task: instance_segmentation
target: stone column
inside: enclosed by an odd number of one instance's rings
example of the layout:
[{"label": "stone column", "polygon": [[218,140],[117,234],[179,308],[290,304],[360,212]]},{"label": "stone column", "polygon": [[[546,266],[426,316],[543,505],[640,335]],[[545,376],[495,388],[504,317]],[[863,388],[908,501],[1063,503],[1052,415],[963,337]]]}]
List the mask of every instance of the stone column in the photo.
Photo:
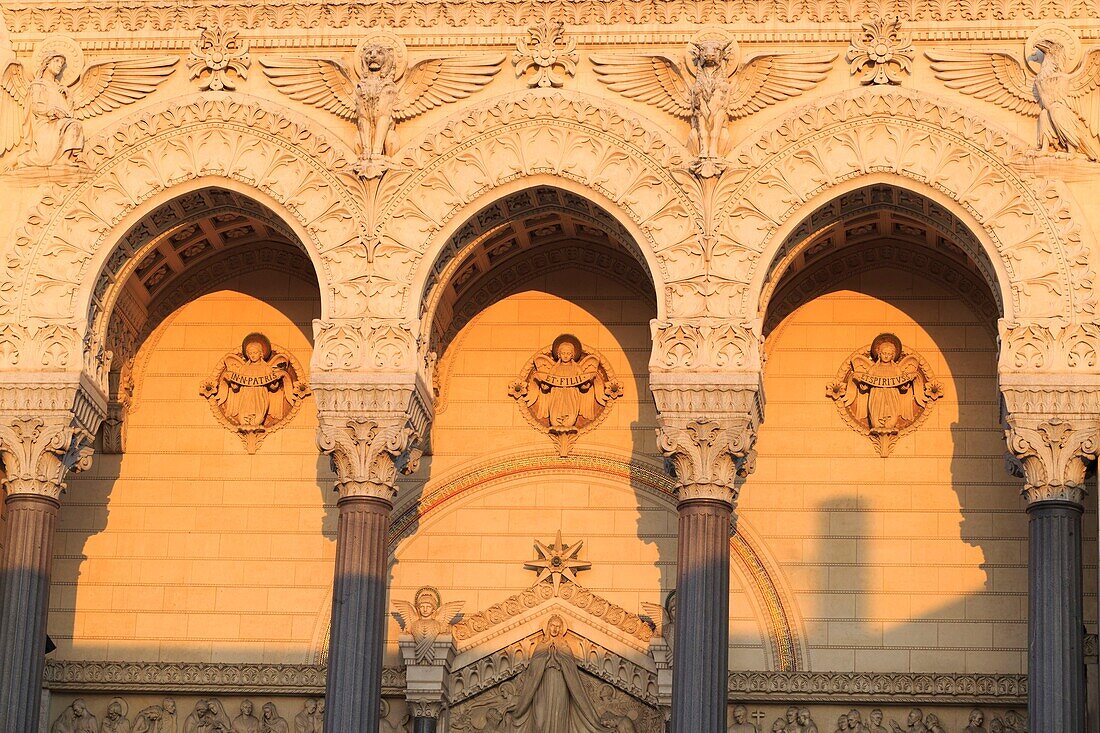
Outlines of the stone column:
[{"label": "stone column", "polygon": [[403,381],[390,374],[387,381],[356,374],[335,375],[314,372],[313,391],[318,400],[319,423],[318,440],[320,449],[331,457],[337,480],[339,516],[326,692],[325,729],[336,731],[378,731],[381,704],[383,651],[386,639],[386,598],[388,579],[387,545],[390,513],[395,496],[398,471],[414,470],[419,454],[414,447],[426,430],[429,415],[421,380],[414,375]]},{"label": "stone column", "polygon": [[654,324],[654,348],[649,375],[658,411],[658,446],[671,466],[678,485],[679,513],[676,600],[674,625],[671,733],[725,733],[728,695],[730,531],[740,478],[753,469],[753,447],[762,412],[759,340],[750,328],[714,319],[697,319]]},{"label": "stone column", "polygon": [[1009,415],[1009,448],[1020,464],[1026,483],[1024,491],[1029,519],[1029,650],[1028,659],[1029,693],[1029,729],[1034,733],[1085,733],[1086,706],[1082,585],[1081,529],[1086,466],[1097,454],[1097,428],[1091,421],[1071,422],[1058,417],[1043,419],[1030,416]]},{"label": "stone column", "polygon": [[406,677],[406,700],[413,719],[414,733],[436,733],[440,717],[449,703],[449,674],[456,653],[451,632],[442,632],[432,643],[431,654],[417,658],[416,643],[411,635],[403,633],[399,639],[399,647],[405,665]]},{"label": "stone column", "polygon": [[0,454],[4,463],[7,519],[0,563],[0,732],[38,731],[42,685],[45,660],[46,629],[54,535],[58,519],[63,480],[68,470],[84,468],[90,461],[91,433],[70,424],[71,420],[60,423],[36,416],[4,418],[0,428]]}]

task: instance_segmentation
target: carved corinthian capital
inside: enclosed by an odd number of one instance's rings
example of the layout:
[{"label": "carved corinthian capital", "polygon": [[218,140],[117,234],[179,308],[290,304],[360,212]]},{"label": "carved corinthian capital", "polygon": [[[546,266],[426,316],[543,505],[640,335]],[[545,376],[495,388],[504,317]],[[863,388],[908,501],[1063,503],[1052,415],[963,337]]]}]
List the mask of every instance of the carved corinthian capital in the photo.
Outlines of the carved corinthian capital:
[{"label": "carved corinthian capital", "polygon": [[419,444],[425,438],[431,415],[427,389],[419,375],[313,372],[313,390],[318,402],[318,442],[320,450],[330,456],[337,478],[336,488],[342,496],[372,496],[390,501],[395,497],[397,472],[415,472],[421,452]]},{"label": "carved corinthian capital", "polygon": [[1023,493],[1029,503],[1058,500],[1083,503],[1085,492],[1085,475],[1088,464],[1096,459],[1098,450],[1097,423],[1095,419],[1069,421],[1056,417],[1038,422],[1009,417],[1010,428],[1006,431],[1010,453],[1019,464],[1026,482]]},{"label": "carved corinthian capital", "polygon": [[678,481],[680,501],[696,498],[712,498],[732,503],[736,500],[737,476],[746,476],[754,467],[754,445],[762,414],[762,398],[759,338],[748,324],[736,324],[708,319],[653,322],[654,349],[650,364],[650,382],[658,410],[658,445],[672,467]]}]

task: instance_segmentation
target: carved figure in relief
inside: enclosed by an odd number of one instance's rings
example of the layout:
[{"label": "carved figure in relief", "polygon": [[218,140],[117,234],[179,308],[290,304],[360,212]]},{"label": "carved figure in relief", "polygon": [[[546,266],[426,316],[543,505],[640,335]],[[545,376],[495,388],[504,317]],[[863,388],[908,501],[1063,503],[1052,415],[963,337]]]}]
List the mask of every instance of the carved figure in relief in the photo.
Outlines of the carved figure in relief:
[{"label": "carved figure in relief", "polygon": [[165,733],[178,733],[177,711],[176,704],[173,698],[166,698],[162,700],[161,730]]},{"label": "carved figure in relief", "polygon": [[848,714],[841,714],[838,718],[837,726],[834,733],[847,733],[850,729]]},{"label": "carved figure in relief", "polygon": [[925,724],[929,732],[930,733],[946,733],[945,729],[941,723],[937,715],[930,713],[925,717]]},{"label": "carved figure in relief", "polygon": [[314,719],[314,730],[318,733],[323,733],[324,729],[325,705],[324,699],[319,699],[316,704],[316,708],[313,715]]},{"label": "carved figure in relief", "polygon": [[783,730],[787,733],[801,733],[801,729],[797,721],[798,713],[798,708],[793,706],[786,708],[785,717],[786,718]]},{"label": "carved figure in relief", "polygon": [[403,631],[411,635],[414,642],[414,656],[416,663],[430,663],[434,656],[433,643],[441,634],[450,633],[450,627],[460,619],[464,601],[454,601],[443,604],[439,592],[435,588],[424,586],[415,593],[413,603],[395,600],[394,604],[396,609],[392,615]]},{"label": "carved figure in relief", "polygon": [[0,55],[0,157],[18,147],[14,168],[37,168],[63,166],[83,167],[80,157],[84,146],[82,121],[139,100],[151,93],[172,71],[178,59],[170,56],[143,56],[101,61],[85,66],[83,52],[75,40],[65,36],[49,36],[37,44],[28,73],[12,52],[5,36]]},{"label": "carved figure in relief", "polygon": [[964,730],[964,733],[988,733],[984,725],[984,713],[980,710],[975,709],[970,712],[967,726]]},{"label": "carved figure in relief", "polygon": [[357,172],[364,178],[379,178],[390,165],[390,157],[397,151],[396,123],[409,119],[435,107],[467,97],[491,81],[505,58],[503,53],[426,59],[416,64],[406,73],[407,49],[399,37],[389,31],[376,31],[365,38],[356,51],[354,73],[342,60],[322,57],[273,57],[260,62],[270,80],[281,92],[294,99],[322,108],[357,124],[360,150]]},{"label": "carved figure in relief", "polygon": [[558,445],[561,455],[567,455],[579,434],[595,426],[603,417],[610,403],[621,395],[622,387],[601,357],[583,346],[573,334],[559,335],[550,347],[539,352],[529,361],[520,380],[512,383],[509,393],[519,403],[529,421],[548,433]]},{"label": "carved figure in relief", "polygon": [[894,720],[890,720],[891,730],[895,733],[928,733],[928,729],[924,722],[924,717],[921,709],[912,709],[907,716],[906,727],[902,727]]},{"label": "carved figure in relief", "polygon": [[240,352],[227,354],[211,377],[201,385],[200,394],[209,400],[215,415],[223,424],[240,434],[250,454],[255,452],[266,434],[282,426],[296,413],[301,401],[309,392],[307,384],[301,378],[301,370],[293,356],[279,348],[273,347],[267,337],[259,333],[250,333],[243,340]]},{"label": "carved figure in relief", "polygon": [[290,733],[289,725],[285,718],[280,716],[274,703],[267,701],[262,708],[261,733]]},{"label": "carved figure in relief", "polygon": [[177,733],[173,718],[171,726],[166,718],[164,708],[159,705],[152,705],[143,709],[136,714],[131,733]]},{"label": "carved figure in relief", "polygon": [[703,30],[688,45],[684,66],[668,55],[658,54],[627,56],[598,54],[591,57],[597,75],[609,88],[630,98],[646,102],[691,122],[690,144],[697,157],[691,169],[702,178],[718,175],[724,167],[723,159],[729,140],[727,125],[729,120],[744,117],[769,105],[803,93],[824,79],[837,54],[829,53],[769,52],[752,54],[742,59],[737,42],[722,30]]},{"label": "carved figure in relief", "polygon": [[106,714],[99,728],[99,733],[131,733],[131,724],[127,716],[128,712],[128,705],[123,699],[116,697],[109,702]]},{"label": "carved figure in relief", "polygon": [[241,701],[239,715],[234,718],[232,729],[233,733],[260,733],[261,727],[260,720],[254,714],[254,706],[251,700],[246,700]]},{"label": "carved figure in relief", "polygon": [[848,728],[855,733],[870,733],[869,728],[863,723],[860,712],[858,710],[852,709],[847,715]]},{"label": "carved figure in relief", "polygon": [[1077,34],[1064,24],[1044,23],[1032,33],[1026,45],[1023,59],[1011,51],[957,51],[935,50],[926,53],[936,74],[948,87],[1039,119],[1037,144],[1041,154],[1050,151],[1063,155],[1082,155],[1090,160],[1100,162],[1100,47],[1094,47],[1083,53]]},{"label": "carved figure in relief", "polygon": [[655,624],[655,635],[663,637],[669,648],[670,656],[675,646],[676,604],[676,593],[674,589],[668,593],[663,606],[645,602],[641,604],[647,615]]},{"label": "carved figure in relief", "polygon": [[748,709],[743,705],[734,705],[732,716],[732,721],[728,727],[728,733],[759,733],[757,726],[748,720],[749,716]]},{"label": "carved figure in relief", "polygon": [[295,716],[294,727],[295,733],[316,733],[316,722],[317,700],[311,698],[304,701],[302,710]]},{"label": "carved figure in relief", "polygon": [[942,386],[931,377],[930,367],[917,355],[903,351],[900,339],[892,333],[882,333],[876,337],[868,348],[854,353],[826,390],[827,396],[837,401],[841,414],[855,427],[869,436],[882,456],[887,456],[898,436],[919,422],[932,402],[942,396]]},{"label": "carved figure in relief", "polygon": [[811,716],[810,711],[806,708],[799,708],[796,718],[800,733],[818,733],[818,728]]},{"label": "carved figure in relief", "polygon": [[884,716],[882,709],[873,709],[870,714],[869,719],[870,724],[869,729],[870,733],[888,733],[887,729],[883,726]]},{"label": "carved figure in relief", "polygon": [[86,702],[81,698],[77,698],[67,707],[61,713],[50,728],[50,733],[98,733],[96,717],[88,710]]},{"label": "carved figure in relief", "polygon": [[600,721],[581,679],[575,656],[566,638],[567,627],[562,617],[555,614],[547,620],[542,638],[536,647],[530,663],[517,680],[519,691],[513,710],[516,730],[526,733],[599,733],[607,730]]}]

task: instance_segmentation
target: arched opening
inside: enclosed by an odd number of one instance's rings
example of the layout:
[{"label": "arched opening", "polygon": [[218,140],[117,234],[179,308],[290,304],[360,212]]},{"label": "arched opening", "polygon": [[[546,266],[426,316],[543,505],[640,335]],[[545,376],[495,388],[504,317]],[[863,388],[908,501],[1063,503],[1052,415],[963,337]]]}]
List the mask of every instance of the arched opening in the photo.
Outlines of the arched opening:
[{"label": "arched opening", "polygon": [[959,669],[1019,676],[1026,672],[1027,520],[1020,507],[1018,481],[1005,471],[1003,428],[997,378],[997,321],[1004,308],[993,268],[973,234],[957,218],[931,200],[904,188],[878,184],[850,191],[803,216],[771,261],[759,307],[765,336],[767,417],[759,432],[757,469],[740,491],[738,514],[765,528],[762,540],[782,553],[779,565],[792,580],[808,631],[808,664],[814,672],[958,673]]},{"label": "arched opening", "polygon": [[54,568],[50,634],[57,644],[56,662],[99,659],[118,662],[309,663],[316,611],[331,593],[331,474],[315,447],[317,417],[307,389],[314,320],[322,315],[317,273],[293,229],[271,210],[242,193],[215,186],[188,191],[157,206],[127,230],[98,274],[88,315],[90,340],[99,340],[110,354],[110,403],[91,470],[70,477]]}]

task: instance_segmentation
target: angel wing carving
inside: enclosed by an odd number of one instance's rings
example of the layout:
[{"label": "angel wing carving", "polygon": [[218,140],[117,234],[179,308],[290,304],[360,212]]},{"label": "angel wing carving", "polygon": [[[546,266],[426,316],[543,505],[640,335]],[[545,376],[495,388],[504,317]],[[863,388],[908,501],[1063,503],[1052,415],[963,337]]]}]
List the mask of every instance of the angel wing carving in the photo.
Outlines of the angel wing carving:
[{"label": "angel wing carving", "polygon": [[754,53],[740,60],[736,42],[712,33],[688,46],[691,63],[682,66],[670,56],[661,54],[634,56],[599,54],[591,56],[598,78],[611,89],[629,98],[644,102],[692,122],[691,142],[701,160],[720,159],[728,141],[727,124],[730,119],[739,119],[783,100],[800,95],[823,80],[836,57],[835,53],[781,52]]},{"label": "angel wing carving", "polygon": [[1016,55],[1006,51],[953,51],[935,50],[926,52],[936,76],[950,88],[1019,113],[1039,118],[1037,146],[1042,154],[1052,150],[1068,155],[1079,154],[1100,163],[1100,46],[1088,50],[1079,64],[1070,56],[1068,40],[1055,33],[1048,37],[1040,36],[1034,45],[1035,53],[1028,59],[1040,65],[1035,73]]},{"label": "angel wing carving", "polygon": [[330,112],[357,124],[360,148],[360,169],[364,177],[376,177],[384,171],[386,158],[394,153],[398,146],[395,123],[407,120],[429,110],[467,97],[489,83],[504,61],[504,54],[490,54],[432,58],[420,61],[405,72],[403,44],[395,39],[389,43],[365,43],[358,52],[356,72],[341,60],[314,56],[276,57],[261,60],[260,64],[274,86],[291,98]]},{"label": "angel wing carving", "polygon": [[16,166],[81,165],[79,157],[84,145],[82,121],[139,101],[151,93],[171,74],[178,59],[171,56],[145,56],[110,59],[83,66],[83,54],[76,42],[62,37],[51,37],[42,42],[35,52],[31,76],[12,55],[0,65],[0,155],[8,153],[23,143]]}]

